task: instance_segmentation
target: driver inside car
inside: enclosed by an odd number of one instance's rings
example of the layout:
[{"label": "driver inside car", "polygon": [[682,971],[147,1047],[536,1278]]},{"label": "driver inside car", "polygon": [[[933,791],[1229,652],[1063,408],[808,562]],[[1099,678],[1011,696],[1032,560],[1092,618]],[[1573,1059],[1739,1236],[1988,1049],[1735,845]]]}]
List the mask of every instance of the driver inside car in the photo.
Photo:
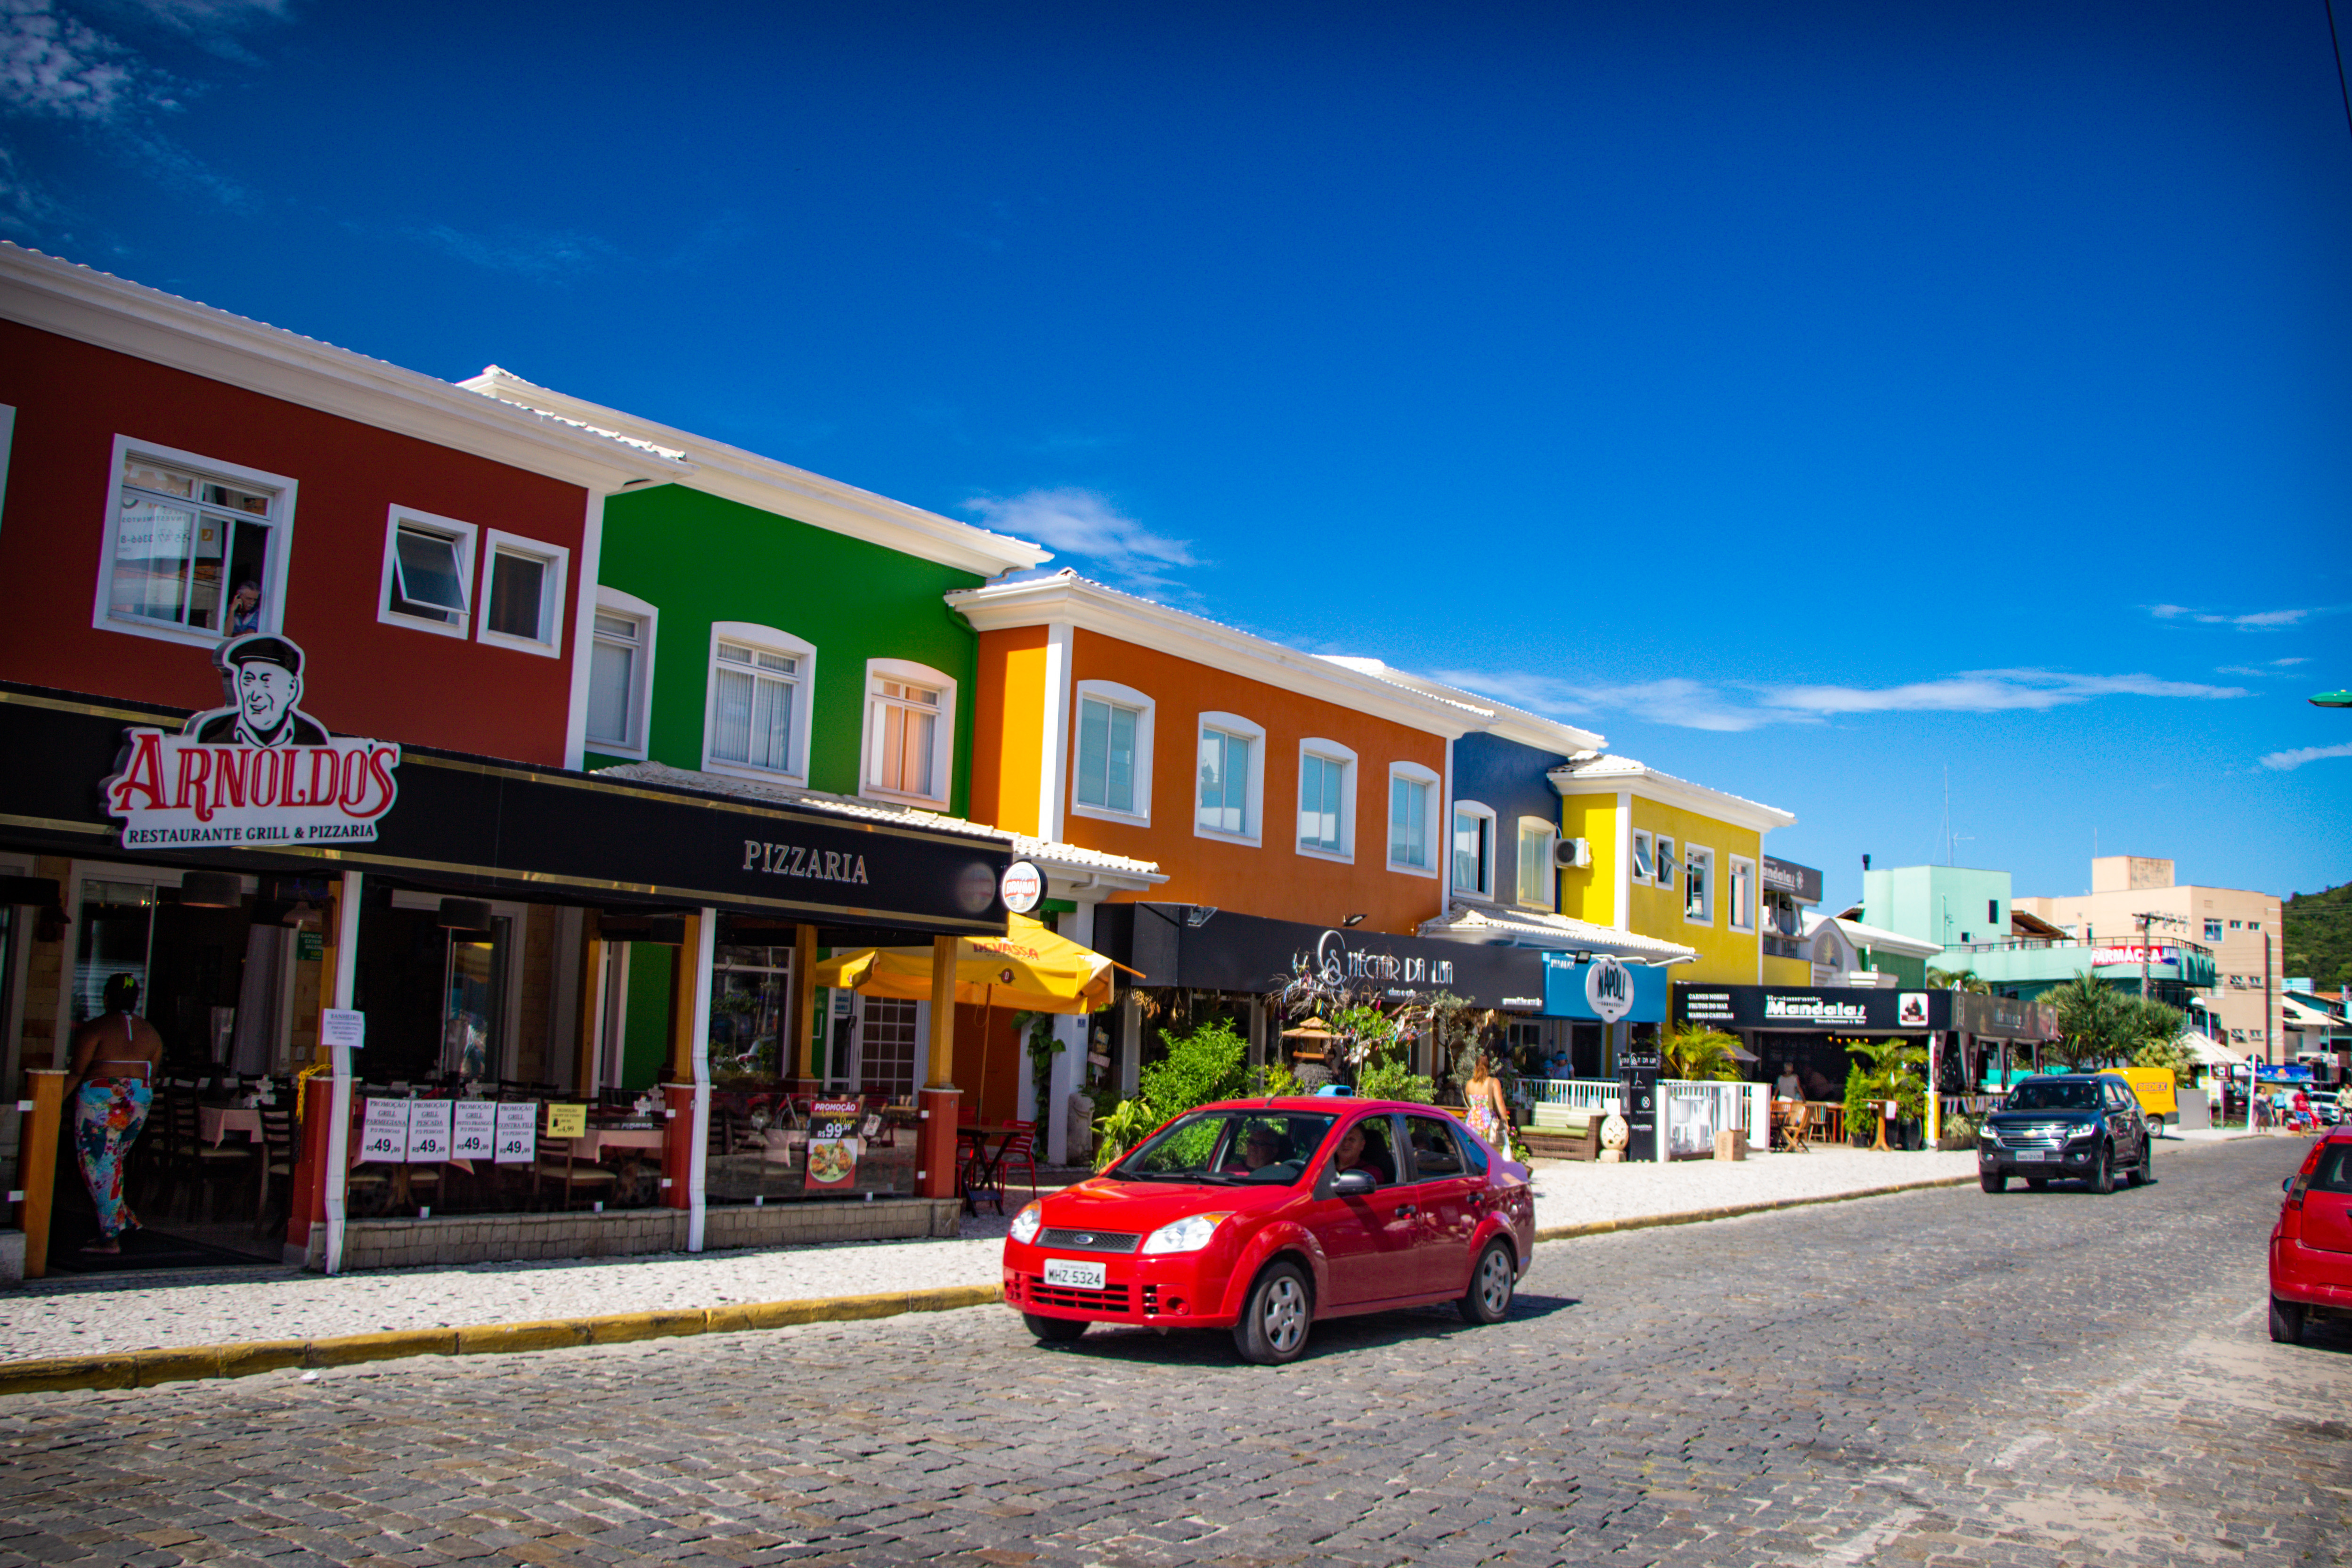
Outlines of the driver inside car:
[{"label": "driver inside car", "polygon": [[1286,1141],[1279,1132],[1263,1123],[1250,1126],[1234,1155],[1229,1157],[1225,1169],[1228,1174],[1248,1175],[1280,1164],[1287,1158]]}]

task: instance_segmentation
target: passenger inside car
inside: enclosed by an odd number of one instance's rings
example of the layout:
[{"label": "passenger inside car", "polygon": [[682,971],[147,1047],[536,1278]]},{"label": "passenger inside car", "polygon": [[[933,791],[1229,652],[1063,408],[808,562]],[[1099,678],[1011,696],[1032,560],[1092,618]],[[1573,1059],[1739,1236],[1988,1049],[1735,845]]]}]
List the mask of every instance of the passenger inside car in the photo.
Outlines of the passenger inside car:
[{"label": "passenger inside car", "polygon": [[1371,1117],[1349,1126],[1342,1135],[1332,1160],[1334,1174],[1361,1168],[1372,1176],[1377,1186],[1391,1185],[1395,1180],[1395,1165],[1389,1153],[1385,1118]]}]

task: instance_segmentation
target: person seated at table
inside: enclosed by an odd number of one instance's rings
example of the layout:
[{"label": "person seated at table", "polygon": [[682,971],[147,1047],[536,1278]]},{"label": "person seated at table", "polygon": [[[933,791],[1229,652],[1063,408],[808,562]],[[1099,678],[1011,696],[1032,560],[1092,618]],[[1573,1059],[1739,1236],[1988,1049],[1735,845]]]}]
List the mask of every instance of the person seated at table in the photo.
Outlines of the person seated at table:
[{"label": "person seated at table", "polygon": [[1773,1098],[1779,1101],[1801,1101],[1804,1097],[1802,1084],[1797,1074],[1793,1062],[1783,1061],[1780,1073],[1774,1082]]},{"label": "person seated at table", "polygon": [[1376,1186],[1386,1186],[1394,1183],[1394,1167],[1387,1155],[1385,1129],[1378,1118],[1369,1118],[1350,1125],[1342,1135],[1332,1160],[1334,1176],[1351,1170],[1364,1170],[1372,1176]]}]

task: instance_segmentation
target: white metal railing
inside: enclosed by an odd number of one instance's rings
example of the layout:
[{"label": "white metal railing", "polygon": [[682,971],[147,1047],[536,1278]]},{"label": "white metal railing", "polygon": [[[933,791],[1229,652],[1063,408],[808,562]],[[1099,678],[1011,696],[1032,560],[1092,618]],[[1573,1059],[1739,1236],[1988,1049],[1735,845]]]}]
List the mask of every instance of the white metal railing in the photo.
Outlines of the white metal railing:
[{"label": "white metal railing", "polygon": [[1716,1134],[1729,1128],[1747,1134],[1751,1126],[1750,1105],[1759,1086],[1738,1082],[1660,1081],[1658,1086],[1664,1103],[1667,1156],[1712,1154]]},{"label": "white metal railing", "polygon": [[1518,1084],[1522,1103],[1553,1105],[1573,1111],[1615,1111],[1621,1108],[1621,1089],[1616,1080],[1553,1080],[1520,1079]]}]

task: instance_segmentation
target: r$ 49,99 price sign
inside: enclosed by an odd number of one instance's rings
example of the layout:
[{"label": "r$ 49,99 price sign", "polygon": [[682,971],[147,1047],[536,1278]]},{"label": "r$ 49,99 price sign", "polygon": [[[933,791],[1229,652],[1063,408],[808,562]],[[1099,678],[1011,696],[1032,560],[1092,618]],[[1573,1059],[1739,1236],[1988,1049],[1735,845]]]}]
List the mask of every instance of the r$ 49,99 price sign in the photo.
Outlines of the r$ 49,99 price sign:
[{"label": "r$ 49,99 price sign", "polygon": [[358,1159],[362,1162],[402,1163],[407,1158],[408,1136],[413,1102],[409,1100],[370,1097],[365,1101]]}]

